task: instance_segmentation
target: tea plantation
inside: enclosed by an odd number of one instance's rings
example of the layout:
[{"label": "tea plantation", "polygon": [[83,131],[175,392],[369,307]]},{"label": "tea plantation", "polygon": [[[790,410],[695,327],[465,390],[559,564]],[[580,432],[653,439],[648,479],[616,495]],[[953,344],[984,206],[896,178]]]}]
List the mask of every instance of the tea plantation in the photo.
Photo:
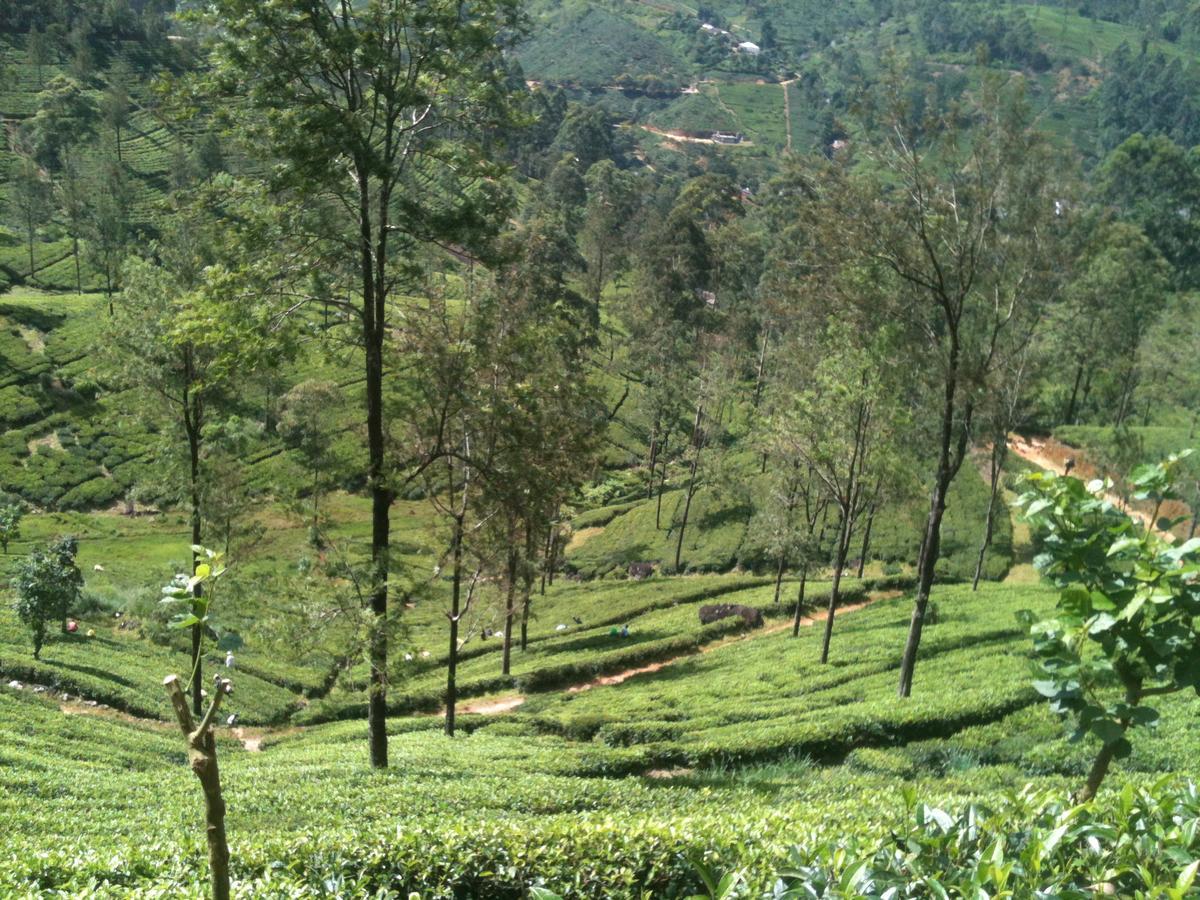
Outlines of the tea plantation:
[{"label": "tea plantation", "polygon": [[[1038,585],[941,586],[913,699],[895,701],[895,667],[910,608],[903,578],[849,584],[829,666],[818,664],[819,627],[790,636],[789,602],[775,608],[771,581],[743,575],[706,575],[636,581],[560,582],[548,589],[511,677],[499,676],[498,642],[471,642],[458,672],[464,694],[524,698],[523,705],[496,715],[461,712],[457,737],[442,735],[440,716],[402,713],[437,710],[443,673],[438,600],[414,606],[407,640],[415,652],[393,672],[393,767],[374,773],[363,764],[365,724],[328,720],[361,713],[363,692],[353,669],[328,688],[318,654],[305,658],[248,640],[233,674],[238,689],[227,708],[245,725],[274,723],[270,729],[219,730],[236,892],[245,897],[345,896],[520,897],[539,885],[563,897],[685,896],[703,888],[702,873],[741,872],[744,896],[824,880],[844,891],[795,896],[877,896],[862,887],[908,879],[936,853],[939,878],[967,885],[996,858],[1010,883],[1074,885],[1113,882],[1175,886],[1196,854],[1197,799],[1182,782],[1160,781],[1163,772],[1188,773],[1197,753],[1196,700],[1169,700],[1154,739],[1140,741],[1096,806],[1074,810],[1065,799],[1090,762],[1093,747],[1071,743],[1030,684],[1029,646],[1015,612],[1050,608],[1054,594]],[[12,618],[0,619],[0,668],[22,688],[0,687],[0,817],[7,825],[0,861],[0,894],[11,896],[204,896],[206,876],[198,794],[157,681],[186,664],[186,652],[156,643],[99,608],[81,620],[92,631],[53,639],[36,664]],[[766,610],[766,626],[758,632],[697,624],[698,605],[716,597]],[[944,846],[958,815],[974,816],[977,846]],[[1159,840],[1171,853],[1130,862],[1132,841]],[[666,664],[615,684],[568,690],[652,662]],[[908,834],[907,862],[880,855],[896,834]],[[121,534],[144,550],[173,535]],[[121,578],[119,563],[89,579]],[[628,639],[610,633],[616,621],[630,626]],[[827,585],[807,586],[818,607]]]}]

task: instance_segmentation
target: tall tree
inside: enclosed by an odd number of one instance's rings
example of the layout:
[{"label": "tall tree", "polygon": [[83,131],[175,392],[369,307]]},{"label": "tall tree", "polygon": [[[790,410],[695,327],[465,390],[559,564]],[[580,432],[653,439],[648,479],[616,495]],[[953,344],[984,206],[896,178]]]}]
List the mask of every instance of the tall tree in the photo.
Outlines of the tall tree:
[{"label": "tall tree", "polygon": [[[159,460],[166,467],[168,482],[190,514],[190,547],[204,544],[203,471],[206,435],[231,384],[252,368],[267,342],[256,336],[260,332],[259,309],[251,304],[226,302],[223,256],[237,240],[218,219],[222,209],[208,197],[190,206],[177,206],[159,220],[162,238],[151,247],[152,259],[132,258],[126,266],[122,303],[107,321],[102,348],[104,365],[114,384],[139,391],[145,402],[137,405],[137,414],[149,418],[165,442]],[[193,677],[190,686],[194,713],[199,714],[202,628],[198,622],[192,626]]]},{"label": "tall tree", "polygon": [[35,67],[36,80],[40,88],[43,83],[43,69],[50,61],[50,53],[45,32],[35,23],[30,28],[26,42],[26,55],[28,62]]},{"label": "tall tree", "polygon": [[818,344],[818,358],[792,381],[795,392],[773,424],[781,442],[790,447],[788,452],[804,462],[839,518],[833,553],[833,580],[821,652],[821,663],[828,661],[835,616],[840,599],[840,587],[852,540],[862,519],[877,500],[880,486],[891,479],[896,463],[902,420],[900,395],[888,377],[888,361],[895,352],[884,333],[864,341],[844,323],[834,322]]},{"label": "tall tree", "polygon": [[473,341],[488,348],[478,363],[477,394],[469,408],[487,412],[475,453],[483,479],[480,503],[484,515],[495,520],[494,539],[503,546],[505,595],[502,670],[507,675],[518,619],[524,649],[532,600],[532,586],[544,537],[559,507],[591,471],[604,417],[594,386],[590,383],[587,353],[595,338],[586,302],[567,283],[568,272],[578,268],[577,254],[558,220],[536,221],[512,239],[520,247],[480,306]]},{"label": "tall tree", "polygon": [[627,267],[632,226],[640,203],[639,186],[636,177],[618,169],[611,160],[601,160],[588,169],[584,179],[586,187],[586,203],[579,238],[580,248],[587,263],[586,280],[588,294],[595,308],[594,316],[599,322],[602,291],[606,284]]},{"label": "tall tree", "polygon": [[982,431],[991,439],[988,451],[988,474],[989,494],[984,521],[984,532],[981,539],[971,589],[976,591],[983,574],[987,552],[991,545],[994,533],[998,500],[1004,466],[1007,459],[1010,435],[1020,424],[1026,413],[1031,375],[1030,368],[1035,364],[1032,348],[1028,347],[1023,351],[1006,360],[997,370],[993,390],[984,397],[981,409]]},{"label": "tall tree", "polygon": [[85,233],[89,199],[88,184],[79,164],[72,155],[64,159],[54,186],[54,193],[58,208],[71,240],[77,293],[82,293],[82,283],[80,242]]},{"label": "tall tree", "polygon": [[52,186],[47,174],[23,145],[15,140],[15,130],[10,130],[10,148],[14,157],[8,193],[8,204],[10,215],[20,226],[25,233],[29,265],[28,279],[32,280],[36,274],[35,243],[39,229],[49,221],[53,208]]},{"label": "tall tree", "polygon": [[346,276],[346,290],[357,294],[357,302],[337,301],[357,318],[362,343],[368,460],[366,478],[372,502],[371,554],[373,571],[370,605],[376,622],[370,648],[369,737],[372,766],[387,766],[386,710],[391,507],[396,491],[384,413],[385,351],[397,317],[398,287],[420,262],[415,251],[421,244],[467,242],[486,234],[505,210],[484,180],[499,173],[484,155],[477,136],[508,119],[502,47],[521,24],[514,0],[488,0],[468,7],[446,0],[427,3],[410,0],[271,0],[218,0],[208,5],[214,32],[213,71],[217,90],[237,98],[265,157],[278,160],[276,188],[310,210],[305,244],[319,246],[330,269]]},{"label": "tall tree", "polygon": [[100,115],[105,125],[113,131],[116,155],[118,162],[123,160],[122,131],[128,127],[131,116],[131,104],[128,87],[129,76],[124,66],[116,67],[109,77],[108,82],[99,104]]},{"label": "tall tree", "polygon": [[85,236],[84,255],[90,266],[102,273],[109,314],[113,315],[113,295],[120,287],[121,268],[133,237],[130,210],[132,201],[130,187],[123,166],[114,160],[101,160],[92,182],[89,201],[84,210],[83,232]]},{"label": "tall tree", "polygon": [[917,569],[918,584],[910,628],[901,663],[898,693],[910,695],[921,637],[941,547],[941,528],[949,488],[965,460],[981,396],[1004,359],[1024,346],[1041,317],[1041,307],[1058,282],[1046,244],[1055,241],[1056,153],[1031,125],[1031,115],[1020,84],[1001,89],[988,77],[969,124],[952,113],[929,121],[912,122],[902,96],[890,87],[875,132],[886,137],[856,141],[865,164],[851,171],[840,161],[818,212],[828,224],[822,253],[842,260],[849,254],[890,286],[890,298],[876,290],[863,292],[865,302],[891,301],[890,315],[908,331],[915,378],[927,379],[920,397],[928,397],[933,447],[929,499]]},{"label": "tall tree", "polygon": [[99,113],[91,96],[78,81],[63,75],[55,75],[37,96],[38,108],[34,115],[22,124],[22,129],[29,137],[30,144],[40,163],[50,169],[59,169],[80,144],[89,139],[94,132]]},{"label": "tall tree", "polygon": [[310,526],[310,541],[318,544],[321,524],[321,499],[333,486],[335,456],[334,442],[339,430],[339,419],[344,396],[335,383],[310,379],[296,384],[281,399],[282,410],[277,427],[279,434],[300,456],[306,470],[306,486],[300,493],[306,492],[311,509]]}]

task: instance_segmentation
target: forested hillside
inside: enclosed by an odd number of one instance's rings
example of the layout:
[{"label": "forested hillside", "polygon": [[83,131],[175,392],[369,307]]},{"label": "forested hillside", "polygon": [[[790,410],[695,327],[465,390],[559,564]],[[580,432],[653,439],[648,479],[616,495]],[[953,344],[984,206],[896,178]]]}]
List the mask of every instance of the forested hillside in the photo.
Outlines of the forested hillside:
[{"label": "forested hillside", "polygon": [[0,0],[0,800],[2,896],[673,897],[1195,897],[1200,858],[1194,766],[1200,673],[1200,457],[1190,455],[1200,414],[1200,13],[1185,0],[1004,3],[993,0],[710,0],[696,8],[666,0],[207,0]]}]

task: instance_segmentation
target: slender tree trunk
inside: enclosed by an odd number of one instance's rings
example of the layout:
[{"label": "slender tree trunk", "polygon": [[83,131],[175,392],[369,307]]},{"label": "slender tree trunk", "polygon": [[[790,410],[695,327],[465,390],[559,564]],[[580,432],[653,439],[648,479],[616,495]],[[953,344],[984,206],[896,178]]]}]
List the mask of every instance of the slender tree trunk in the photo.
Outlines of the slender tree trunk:
[{"label": "slender tree trunk", "polygon": [[35,226],[31,220],[27,229],[29,263],[30,273],[29,277],[31,282],[36,273],[34,250]]},{"label": "slender tree trunk", "polygon": [[1133,394],[1136,384],[1135,370],[1131,366],[1123,381],[1121,396],[1116,419],[1114,426],[1117,428],[1121,428],[1128,414]]},{"label": "slender tree trunk", "polygon": [[549,574],[552,570],[554,563],[554,556],[557,537],[556,523],[552,523],[548,531],[544,554],[544,562],[541,568],[541,572],[539,593],[544,596],[547,583],[547,579]]},{"label": "slender tree trunk", "polygon": [[1080,406],[1086,408],[1090,397],[1092,386],[1093,373],[1089,370],[1085,376],[1080,399]]},{"label": "slender tree trunk", "polygon": [[1064,421],[1068,424],[1075,424],[1075,417],[1080,388],[1084,373],[1084,365],[1081,361],[1077,367],[1072,390],[1064,417]]},{"label": "slender tree trunk", "polygon": [[508,676],[510,672],[512,634],[515,611],[516,582],[518,563],[518,555],[515,542],[515,528],[509,528],[509,549],[507,558],[506,583],[505,627],[503,638],[502,663],[502,674]]},{"label": "slender tree trunk", "polygon": [[532,530],[527,523],[525,547],[526,557],[522,580],[523,584],[522,593],[520,639],[520,651],[525,652],[527,648],[527,632],[532,595],[533,570],[532,565],[535,541]]},{"label": "slender tree trunk", "polygon": [[910,697],[923,626],[940,551],[940,533],[948,489],[960,466],[966,450],[966,442],[973,410],[968,404],[955,441],[956,400],[959,354],[958,333],[952,333],[950,357],[944,391],[938,460],[918,565],[917,594],[900,668],[898,691],[900,697]]},{"label": "slender tree trunk", "polygon": [[77,293],[82,294],[82,286],[79,253],[79,244],[78,237],[73,234],[72,239],[74,265],[77,287]]},{"label": "slender tree trunk", "polygon": [[527,649],[527,632],[529,616],[530,600],[530,595],[527,591],[523,598],[521,615],[520,638],[520,650],[524,653]]},{"label": "slender tree trunk", "polygon": [[984,535],[979,550],[973,579],[972,590],[977,591],[981,578],[986,555],[993,538],[995,517],[995,509],[1000,479],[999,474],[1002,468],[1007,451],[1007,443],[1005,439],[994,440],[990,461],[990,487],[989,498],[985,520]]},{"label": "slender tree trunk", "polygon": [[[191,546],[202,545],[202,517],[200,475],[201,438],[203,423],[201,401],[190,391],[194,376],[191,352],[189,347],[185,352],[185,374],[186,384],[183,397],[185,430],[189,452],[189,489]],[[192,697],[192,713],[198,717],[201,713],[201,687],[203,683],[201,649],[204,627],[198,622],[191,627],[191,650],[192,674],[189,684]],[[189,549],[192,562],[191,571],[195,576],[199,560],[197,554]],[[202,587],[197,584],[193,590],[196,597],[201,597]]]},{"label": "slender tree trunk", "polygon": [[877,509],[874,503],[872,505],[867,519],[857,573],[857,577],[861,579],[863,577],[869,553],[871,533]]},{"label": "slender tree trunk", "polygon": [[807,562],[802,564],[798,591],[794,614],[792,633],[792,637],[798,637],[803,612],[808,568]]},{"label": "slender tree trunk", "polygon": [[696,479],[702,444],[700,430],[703,419],[703,402],[697,405],[693,434],[693,457],[691,463],[683,516],[678,535],[675,555],[674,570],[677,574],[680,570],[683,541],[690,513],[690,508],[695,491]]},{"label": "slender tree trunk", "polygon": [[312,488],[312,519],[311,526],[315,539],[319,525],[319,469],[314,466]]},{"label": "slender tree trunk", "polygon": [[115,126],[116,144],[116,151],[118,162],[123,162],[122,151],[122,143],[121,126]]},{"label": "slender tree trunk", "polygon": [[598,248],[597,269],[593,281],[593,308],[592,315],[595,327],[599,327],[601,320],[603,287],[605,282],[605,257],[603,241]]},{"label": "slender tree trunk", "polygon": [[445,732],[447,736],[454,737],[457,694],[456,676],[458,659],[458,642],[460,619],[460,608],[462,561],[463,516],[458,514],[455,518],[452,539],[452,586],[447,674]]},{"label": "slender tree trunk", "polygon": [[662,496],[664,491],[667,472],[668,460],[666,454],[666,449],[668,444],[669,434],[669,430],[664,436],[661,449],[659,454],[662,459],[661,470],[657,494],[656,507],[656,530],[661,530],[661,514]]},{"label": "slender tree trunk", "polygon": [[767,352],[769,337],[769,331],[764,330],[762,345],[757,365],[755,386],[753,394],[752,405],[756,410],[761,400],[761,395],[764,382],[765,362]]},{"label": "slender tree trunk", "polygon": [[851,517],[848,503],[842,510],[835,559],[835,564],[820,659],[821,664],[827,664],[832,635],[834,620],[837,608],[840,601],[840,583],[847,556],[850,539]]},{"label": "slender tree trunk", "polygon": [[654,486],[657,459],[658,455],[658,444],[659,422],[656,418],[653,429],[649,449],[649,461],[648,466],[649,474],[647,486],[647,500],[652,499]]},{"label": "slender tree trunk", "polygon": [[690,513],[690,508],[694,494],[696,473],[698,458],[698,450],[697,457],[693,458],[685,501],[683,516],[678,535],[675,553],[674,571],[677,575],[680,570],[683,541]]},{"label": "slender tree trunk", "polygon": [[[371,545],[372,577],[370,603],[373,619],[369,649],[370,675],[368,706],[368,726],[371,766],[384,769],[388,764],[388,743],[386,727],[387,658],[388,654],[388,594],[391,492],[386,482],[385,435],[383,421],[383,351],[386,328],[386,285],[375,268],[386,265],[386,235],[382,224],[377,247],[372,228],[371,198],[369,187],[371,176],[365,165],[356,165],[359,184],[360,265],[363,293],[363,334],[365,346],[365,398],[367,411],[368,486],[371,498],[372,520]],[[381,209],[388,198],[380,196]]]},{"label": "slender tree trunk", "polygon": [[781,586],[786,566],[786,554],[781,552],[778,560],[776,576],[774,587],[774,604],[778,605],[780,601]]}]

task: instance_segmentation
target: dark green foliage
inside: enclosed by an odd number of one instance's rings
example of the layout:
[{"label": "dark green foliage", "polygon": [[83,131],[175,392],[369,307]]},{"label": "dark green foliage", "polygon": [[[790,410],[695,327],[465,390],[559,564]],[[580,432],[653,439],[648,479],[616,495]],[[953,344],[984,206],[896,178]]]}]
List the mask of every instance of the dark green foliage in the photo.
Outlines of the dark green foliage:
[{"label": "dark green foliage", "polygon": [[[1043,550],[1037,565],[1060,589],[1056,618],[1041,621],[1029,614],[1042,679],[1034,686],[1051,701],[1052,710],[1075,720],[1077,740],[1090,735],[1102,742],[1100,751],[1081,795],[1086,800],[1094,796],[1113,758],[1122,759],[1132,752],[1130,727],[1154,725],[1160,715],[1145,699],[1193,688],[1200,695],[1200,595],[1194,583],[1200,538],[1178,544],[1138,525],[1103,497],[1104,482],[1085,487],[1079,479],[1035,474],[1027,478],[1029,489],[1017,502],[1039,535]],[[1172,456],[1165,463],[1137,468],[1129,479],[1139,498],[1153,501],[1152,523],[1165,500],[1176,499],[1172,479],[1181,459]]]},{"label": "dark green foliage", "polygon": [[1197,75],[1176,56],[1160,51],[1136,51],[1125,43],[1105,61],[1111,72],[1102,84],[1096,98],[1101,139],[1106,147],[1113,148],[1133,134],[1163,135],[1186,147],[1200,143],[1200,108],[1197,104]]},{"label": "dark green foliage", "polygon": [[49,625],[56,620],[62,621],[65,631],[65,617],[79,599],[83,583],[82,575],[75,562],[78,546],[74,537],[62,538],[43,549],[34,550],[26,560],[19,565],[14,579],[17,598],[15,609],[18,617],[32,632],[34,660],[39,659]]}]

